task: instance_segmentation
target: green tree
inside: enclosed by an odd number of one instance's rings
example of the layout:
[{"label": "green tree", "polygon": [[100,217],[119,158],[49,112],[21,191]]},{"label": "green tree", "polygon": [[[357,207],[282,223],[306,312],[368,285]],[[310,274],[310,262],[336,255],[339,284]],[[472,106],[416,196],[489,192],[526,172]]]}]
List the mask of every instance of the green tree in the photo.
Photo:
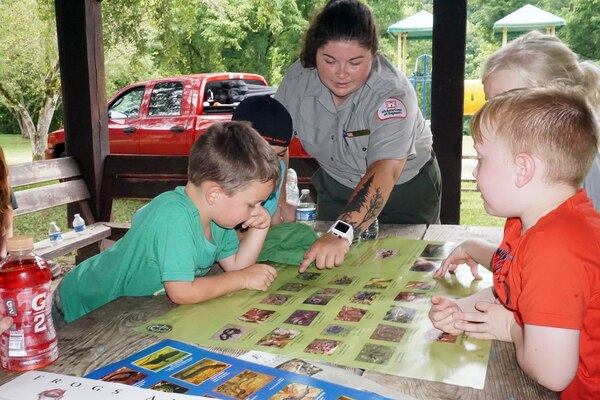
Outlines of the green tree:
[{"label": "green tree", "polygon": [[53,2],[45,0],[5,0],[0,3],[0,12],[3,22],[0,34],[0,101],[9,111],[16,120],[23,136],[30,139],[32,144],[32,155],[34,160],[41,159],[46,145],[47,135],[60,93],[54,10]]},{"label": "green tree", "polygon": [[560,31],[561,35],[564,34],[564,38],[574,52],[580,55],[583,60],[600,60],[600,0],[571,0],[571,6],[572,10],[567,18],[567,26]]}]

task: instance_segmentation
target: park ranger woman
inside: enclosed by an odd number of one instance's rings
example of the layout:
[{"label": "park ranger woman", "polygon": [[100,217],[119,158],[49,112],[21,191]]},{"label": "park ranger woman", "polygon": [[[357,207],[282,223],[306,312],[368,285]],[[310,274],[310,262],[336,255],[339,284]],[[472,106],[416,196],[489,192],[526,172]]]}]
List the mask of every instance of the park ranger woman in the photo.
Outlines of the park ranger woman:
[{"label": "park ranger woman", "polygon": [[306,34],[300,59],[289,68],[275,96],[288,110],[293,118],[294,132],[307,152],[319,162],[320,168],[313,176],[313,182],[318,192],[318,219],[336,221],[328,233],[319,238],[306,253],[299,271],[304,271],[313,260],[318,268],[332,268],[340,264],[349,249],[350,233],[365,230],[378,216],[381,223],[437,223],[439,218],[441,184],[439,168],[432,149],[432,135],[418,108],[415,92],[406,77],[378,52],[378,36],[374,18],[368,7],[358,0],[330,0],[314,19]]}]

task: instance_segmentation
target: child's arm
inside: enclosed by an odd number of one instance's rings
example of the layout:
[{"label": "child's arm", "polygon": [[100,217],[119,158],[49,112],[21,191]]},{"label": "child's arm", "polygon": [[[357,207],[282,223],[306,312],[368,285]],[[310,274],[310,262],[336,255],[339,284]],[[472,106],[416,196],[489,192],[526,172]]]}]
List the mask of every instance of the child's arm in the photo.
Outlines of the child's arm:
[{"label": "child's arm", "polygon": [[198,303],[228,294],[239,290],[246,289],[259,290],[263,291],[267,289],[276,278],[277,273],[274,268],[264,264],[255,264],[241,270],[223,273],[218,275],[201,277],[197,278],[193,281],[165,281],[164,285],[166,293],[173,302],[177,304],[191,304]]},{"label": "child's arm", "polygon": [[219,263],[225,271],[233,271],[240,270],[256,263],[266,237],[270,223],[270,216],[268,211],[262,206],[257,206],[257,212],[248,220],[241,225],[249,230],[241,236],[239,248],[237,253],[219,261]]},{"label": "child's arm", "polygon": [[511,332],[512,340],[515,344],[517,360],[520,366],[526,374],[548,389],[555,391],[562,391],[570,384],[577,372],[579,356],[579,330],[531,325],[526,324],[522,330],[517,323]]},{"label": "child's arm", "polygon": [[501,304],[478,302],[476,306],[477,312],[471,313],[454,313],[455,318],[465,319],[456,323],[456,328],[464,330],[467,336],[479,339],[491,339],[514,342],[516,350],[517,360],[522,370],[533,379],[550,390],[561,391],[567,387],[574,377],[577,371],[579,356],[579,330],[532,325],[526,324],[523,329],[516,323],[513,312],[507,309]]},{"label": "child's arm", "polygon": [[479,264],[490,270],[490,264],[493,256],[498,246],[483,240],[477,239],[471,239],[462,243],[454,249],[448,257],[444,259],[439,269],[435,272],[434,277],[442,277],[448,272],[452,272],[460,265],[465,263],[469,265],[473,276],[477,279],[482,279],[477,270]]}]

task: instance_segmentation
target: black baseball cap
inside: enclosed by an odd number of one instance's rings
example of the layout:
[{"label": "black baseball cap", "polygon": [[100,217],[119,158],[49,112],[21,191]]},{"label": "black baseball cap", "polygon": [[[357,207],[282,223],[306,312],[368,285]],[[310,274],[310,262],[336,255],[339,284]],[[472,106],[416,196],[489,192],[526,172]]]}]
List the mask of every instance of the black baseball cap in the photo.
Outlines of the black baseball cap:
[{"label": "black baseball cap", "polygon": [[293,129],[292,119],[289,113],[282,104],[268,95],[260,95],[246,98],[235,109],[232,117],[232,121],[249,121],[254,129],[271,145],[277,146],[288,147],[292,137]]}]

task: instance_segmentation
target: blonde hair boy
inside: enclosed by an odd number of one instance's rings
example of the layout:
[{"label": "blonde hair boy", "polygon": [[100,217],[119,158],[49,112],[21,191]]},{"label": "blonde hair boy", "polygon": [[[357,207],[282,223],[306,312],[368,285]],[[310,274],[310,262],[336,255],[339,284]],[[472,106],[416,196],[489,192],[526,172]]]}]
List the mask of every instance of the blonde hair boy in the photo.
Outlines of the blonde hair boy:
[{"label": "blonde hair boy", "polygon": [[478,263],[494,272],[493,287],[459,300],[434,295],[429,316],[435,327],[453,335],[464,334],[473,338],[509,341],[515,344],[517,360],[520,366],[530,377],[549,389],[561,392],[561,399],[600,399],[600,359],[595,355],[600,345],[600,260],[597,253],[600,248],[600,214],[595,211],[584,189],[577,189],[597,151],[598,128],[593,113],[582,96],[564,87],[538,87],[511,91],[490,100],[473,118],[473,134],[479,161],[474,173],[487,213],[507,218],[502,242],[499,246],[479,240],[468,240],[457,247],[442,263],[435,276],[439,277],[465,263],[469,265],[476,276]]}]

